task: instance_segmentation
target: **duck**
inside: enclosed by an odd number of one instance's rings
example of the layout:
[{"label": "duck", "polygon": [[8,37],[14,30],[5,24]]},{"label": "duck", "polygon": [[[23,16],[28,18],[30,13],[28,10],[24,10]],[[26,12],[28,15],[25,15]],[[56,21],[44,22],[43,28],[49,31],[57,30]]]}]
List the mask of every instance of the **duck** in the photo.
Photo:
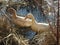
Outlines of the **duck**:
[{"label": "duck", "polygon": [[11,16],[13,23],[14,23],[20,27],[30,27],[32,23],[31,24],[32,20],[28,19],[25,20],[25,17],[21,16],[19,16],[16,14],[16,10],[12,8],[8,8],[8,12],[13,15]]},{"label": "duck", "polygon": [[49,24],[47,23],[38,23],[35,19],[32,13],[28,13],[25,17],[25,19],[30,18],[28,19],[32,19],[32,23],[31,27],[32,31],[39,33],[41,33],[49,30],[50,28]]}]

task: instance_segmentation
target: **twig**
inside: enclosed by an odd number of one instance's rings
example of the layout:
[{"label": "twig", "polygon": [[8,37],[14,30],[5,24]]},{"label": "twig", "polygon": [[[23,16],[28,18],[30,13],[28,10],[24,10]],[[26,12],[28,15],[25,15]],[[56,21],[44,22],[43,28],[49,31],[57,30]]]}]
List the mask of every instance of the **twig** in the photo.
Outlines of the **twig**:
[{"label": "twig", "polygon": [[59,45],[59,0],[58,1],[58,8],[57,19],[57,41],[56,45]]}]

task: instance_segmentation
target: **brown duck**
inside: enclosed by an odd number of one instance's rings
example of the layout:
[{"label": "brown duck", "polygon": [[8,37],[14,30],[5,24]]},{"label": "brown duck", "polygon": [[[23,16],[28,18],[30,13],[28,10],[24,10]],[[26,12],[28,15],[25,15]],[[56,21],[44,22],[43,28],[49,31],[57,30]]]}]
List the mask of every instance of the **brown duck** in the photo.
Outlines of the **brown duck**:
[{"label": "brown duck", "polygon": [[49,24],[45,23],[37,23],[37,22],[34,17],[30,12],[28,15],[27,13],[27,17],[26,15],[25,19],[29,18],[32,19],[32,26],[31,24],[32,31],[39,32],[40,33],[41,32],[48,31],[50,27],[49,28]]},{"label": "brown duck", "polygon": [[16,14],[16,10],[12,8],[9,8],[8,11],[9,12],[12,14],[12,20],[13,22],[21,27],[27,27],[31,26],[32,22],[31,24],[32,21],[30,19],[26,19],[25,21],[25,17],[19,16]]}]

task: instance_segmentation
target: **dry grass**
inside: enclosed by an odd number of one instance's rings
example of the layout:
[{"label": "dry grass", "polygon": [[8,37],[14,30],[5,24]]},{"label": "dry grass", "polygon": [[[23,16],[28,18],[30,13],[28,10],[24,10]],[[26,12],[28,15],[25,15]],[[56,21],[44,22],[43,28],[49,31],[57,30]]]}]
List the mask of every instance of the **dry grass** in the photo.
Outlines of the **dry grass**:
[{"label": "dry grass", "polygon": [[[2,19],[1,17],[0,22],[0,44],[3,45],[54,45],[55,43],[55,41],[52,35],[52,33],[48,32],[44,32],[40,34],[35,35],[33,39],[32,38],[31,40],[26,38],[21,34],[27,31],[21,31],[19,30],[21,29],[16,26],[12,26],[12,23],[8,20],[5,18]],[[30,28],[27,28],[28,31]],[[4,19],[4,20],[3,21],[3,19]],[[15,24],[14,23],[14,25],[15,25]],[[25,28],[24,27],[24,29],[25,29]],[[20,33],[19,34],[19,32],[20,32]]]}]

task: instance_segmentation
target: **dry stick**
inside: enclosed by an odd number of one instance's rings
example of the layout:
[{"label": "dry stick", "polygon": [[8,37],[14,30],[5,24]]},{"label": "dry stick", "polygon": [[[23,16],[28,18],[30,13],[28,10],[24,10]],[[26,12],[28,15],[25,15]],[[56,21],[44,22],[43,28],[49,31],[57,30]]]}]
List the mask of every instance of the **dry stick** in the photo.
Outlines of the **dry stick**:
[{"label": "dry stick", "polygon": [[57,36],[56,39],[57,37],[57,41],[56,45],[59,45],[59,0],[58,1],[58,8],[57,19]]}]

